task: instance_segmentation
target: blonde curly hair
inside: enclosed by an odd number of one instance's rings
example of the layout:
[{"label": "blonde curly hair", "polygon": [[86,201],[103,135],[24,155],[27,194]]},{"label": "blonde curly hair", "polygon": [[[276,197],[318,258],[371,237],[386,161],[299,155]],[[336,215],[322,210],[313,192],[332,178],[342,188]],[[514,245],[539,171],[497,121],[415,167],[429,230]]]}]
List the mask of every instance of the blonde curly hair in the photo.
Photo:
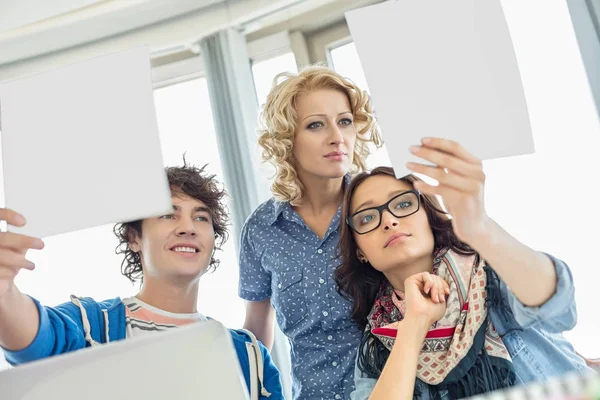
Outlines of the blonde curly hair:
[{"label": "blonde curly hair", "polygon": [[294,205],[298,205],[304,194],[305,189],[297,174],[295,167],[290,161],[297,127],[296,99],[299,94],[322,89],[332,89],[345,93],[349,101],[354,119],[354,124],[358,131],[357,139],[354,150],[353,164],[350,172],[354,174],[365,170],[365,159],[369,154],[368,143],[372,142],[379,148],[383,143],[380,131],[375,120],[369,95],[356,86],[352,81],[323,66],[311,66],[303,69],[297,74],[286,72],[278,74],[274,79],[272,88],[268,95],[260,116],[259,143],[263,150],[262,154],[263,160],[272,164],[276,170],[274,180],[271,189],[275,198],[282,201],[287,201]]}]

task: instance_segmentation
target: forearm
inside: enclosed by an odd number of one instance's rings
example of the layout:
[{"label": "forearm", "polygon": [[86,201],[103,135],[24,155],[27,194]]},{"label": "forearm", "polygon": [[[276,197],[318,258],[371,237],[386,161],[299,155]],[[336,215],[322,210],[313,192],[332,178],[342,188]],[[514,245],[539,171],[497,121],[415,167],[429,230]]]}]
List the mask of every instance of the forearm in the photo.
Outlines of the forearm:
[{"label": "forearm", "polygon": [[480,254],[498,274],[511,290],[518,300],[525,305],[531,307],[541,306],[555,293],[557,285],[557,278],[555,268],[551,259],[543,253],[535,251],[517,240],[494,221],[490,219],[487,225],[487,234],[469,241],[467,243]]},{"label": "forearm", "polygon": [[428,330],[428,325],[425,319],[412,319],[408,317],[398,324],[398,332],[394,346],[389,356],[385,366],[370,397],[371,400],[394,399],[412,399],[414,390],[418,360],[422,345]]},{"label": "forearm", "polygon": [[39,313],[35,304],[31,298],[21,293],[14,284],[12,286],[0,300],[0,346],[8,350],[15,351],[21,350],[29,346],[34,340],[39,328]]},{"label": "forearm", "polygon": [[246,316],[243,328],[252,332],[258,340],[260,340],[267,349],[271,350],[274,340],[274,315],[275,313],[270,304],[270,299],[259,302],[249,302],[247,306]]}]

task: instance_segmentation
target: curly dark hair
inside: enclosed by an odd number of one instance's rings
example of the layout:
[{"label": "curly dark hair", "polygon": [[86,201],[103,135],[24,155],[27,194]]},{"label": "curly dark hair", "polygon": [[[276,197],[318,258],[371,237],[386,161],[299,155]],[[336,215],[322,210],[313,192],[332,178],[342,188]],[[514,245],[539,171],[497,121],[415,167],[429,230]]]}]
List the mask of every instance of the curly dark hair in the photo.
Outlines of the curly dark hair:
[{"label": "curly dark hair", "polygon": [[[228,231],[229,219],[228,210],[223,201],[227,194],[216,177],[205,171],[206,165],[200,168],[186,163],[184,158],[184,165],[180,167],[169,167],[165,168],[172,195],[182,194],[203,202],[207,207],[211,215],[215,237],[215,246],[209,266],[209,271],[215,271],[220,262],[215,256],[215,252],[222,249],[223,244],[228,240],[229,235]],[[142,220],[137,220],[116,224],[113,229],[113,233],[118,237],[119,243],[115,250],[117,254],[123,254],[124,258],[121,265],[121,273],[133,283],[139,280],[143,283],[143,270],[139,253],[132,251],[129,245],[134,235],[141,237],[142,233]]]},{"label": "curly dark hair", "polygon": [[[352,231],[346,222],[351,210],[350,206],[355,191],[364,181],[373,176],[384,175],[395,177],[394,170],[389,167],[379,167],[369,172],[362,173],[354,177],[345,192],[342,208],[342,213],[340,231],[340,239],[337,249],[337,257],[340,261],[340,265],[334,272],[334,277],[340,294],[352,301],[351,318],[363,332],[359,352],[358,365],[361,371],[370,377],[377,378],[380,374],[387,359],[389,352],[373,335],[370,331],[366,332],[367,318],[373,306],[379,289],[386,278],[383,273],[375,269],[369,262],[363,263],[358,259],[356,242]],[[435,196],[421,193],[421,205],[425,212],[434,237],[434,252],[445,247],[449,248],[461,254],[469,255],[476,252],[465,243],[459,240],[454,232],[451,220]],[[399,179],[414,188],[414,182],[421,180],[417,176],[409,175]],[[375,354],[371,359],[364,354]]]}]

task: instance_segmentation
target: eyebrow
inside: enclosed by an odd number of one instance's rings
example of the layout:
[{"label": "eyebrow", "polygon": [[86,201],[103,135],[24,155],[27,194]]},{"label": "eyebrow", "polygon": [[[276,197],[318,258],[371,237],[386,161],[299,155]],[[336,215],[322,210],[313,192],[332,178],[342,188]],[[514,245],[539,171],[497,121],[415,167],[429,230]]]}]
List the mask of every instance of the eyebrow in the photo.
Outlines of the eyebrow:
[{"label": "eyebrow", "polygon": [[[302,119],[302,121],[303,121],[309,118],[318,116],[321,117],[325,117],[328,115],[324,114],[312,114]],[[336,116],[340,116],[346,114],[352,114],[351,111],[346,111],[341,113],[340,113]]]},{"label": "eyebrow", "polygon": [[[195,207],[193,210],[194,213],[199,212],[204,212],[208,214],[210,214],[210,210],[207,207],[203,206],[197,206],[199,207]],[[180,211],[181,209],[182,208],[177,205],[173,205],[173,210],[176,211]]]},{"label": "eyebrow", "polygon": [[[406,192],[410,191],[410,189],[406,190],[407,189],[403,189],[401,190],[397,190],[389,193],[388,196],[388,200],[395,196],[400,194]],[[361,204],[356,208],[359,210],[354,212],[364,211],[363,207],[373,205],[374,202],[371,200],[369,200]]]}]

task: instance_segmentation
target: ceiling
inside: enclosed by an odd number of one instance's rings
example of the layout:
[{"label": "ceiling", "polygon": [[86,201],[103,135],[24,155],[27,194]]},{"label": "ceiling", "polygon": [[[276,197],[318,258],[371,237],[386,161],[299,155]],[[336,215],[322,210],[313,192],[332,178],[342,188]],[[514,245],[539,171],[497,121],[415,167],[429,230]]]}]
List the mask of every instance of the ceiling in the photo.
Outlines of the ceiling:
[{"label": "ceiling", "polygon": [[0,64],[5,64],[28,58],[103,39],[207,8],[219,4],[225,3],[225,0],[108,0],[72,0],[50,1],[28,0],[5,0],[0,3]]}]

